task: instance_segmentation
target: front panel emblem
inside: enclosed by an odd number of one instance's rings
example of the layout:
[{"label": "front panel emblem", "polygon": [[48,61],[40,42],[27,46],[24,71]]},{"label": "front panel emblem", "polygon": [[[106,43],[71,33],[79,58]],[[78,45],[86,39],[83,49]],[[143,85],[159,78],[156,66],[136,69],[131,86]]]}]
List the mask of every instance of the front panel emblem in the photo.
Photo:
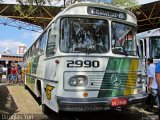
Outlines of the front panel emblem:
[{"label": "front panel emblem", "polygon": [[47,84],[46,87],[46,96],[49,101],[51,98],[51,92],[54,88],[54,87]]},{"label": "front panel emblem", "polygon": [[120,86],[121,82],[119,75],[120,74],[112,74],[111,77],[112,84],[116,87]]}]

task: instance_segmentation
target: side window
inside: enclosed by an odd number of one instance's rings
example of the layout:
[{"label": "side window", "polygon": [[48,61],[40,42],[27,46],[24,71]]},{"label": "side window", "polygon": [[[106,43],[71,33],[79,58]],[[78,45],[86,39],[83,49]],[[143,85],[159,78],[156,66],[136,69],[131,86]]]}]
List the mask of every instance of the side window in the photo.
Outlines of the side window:
[{"label": "side window", "polygon": [[146,39],[144,39],[144,52],[145,50],[144,56],[147,56],[147,46]]},{"label": "side window", "polygon": [[23,61],[27,60],[26,59],[26,54],[24,54],[23,57]]},{"label": "side window", "polygon": [[29,59],[29,50],[27,53],[27,59]]},{"label": "side window", "polygon": [[34,57],[37,56],[37,49],[38,45],[37,42],[36,42],[33,47],[33,52],[34,56],[33,54]]},{"label": "side window", "polygon": [[32,49],[30,47],[29,54],[29,60],[32,56]]},{"label": "side window", "polygon": [[149,40],[149,46],[150,56],[155,59],[160,59],[160,37],[151,37]]},{"label": "side window", "polygon": [[46,56],[49,57],[54,55],[55,53],[56,41],[55,43],[56,39],[56,35],[54,35],[52,29],[50,29],[48,33],[48,39],[46,51]]},{"label": "side window", "polygon": [[30,56],[32,59],[33,55],[33,45],[30,50]]},{"label": "side window", "polygon": [[140,52],[141,50],[141,55],[144,56],[143,53],[144,49],[143,51],[143,42],[144,41],[140,40],[140,50],[141,48]]},{"label": "side window", "polygon": [[45,32],[40,39],[39,54],[45,53],[44,52],[44,51],[46,44],[47,38],[47,34]]},{"label": "side window", "polygon": [[29,59],[28,58],[28,51],[26,54],[25,60]]}]

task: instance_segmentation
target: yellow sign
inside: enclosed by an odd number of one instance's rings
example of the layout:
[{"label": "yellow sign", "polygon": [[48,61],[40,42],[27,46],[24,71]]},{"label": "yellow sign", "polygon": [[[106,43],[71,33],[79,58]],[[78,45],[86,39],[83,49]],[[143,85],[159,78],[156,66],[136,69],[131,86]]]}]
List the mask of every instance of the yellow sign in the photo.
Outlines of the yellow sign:
[{"label": "yellow sign", "polygon": [[51,92],[54,88],[54,87],[47,84],[46,87],[46,95],[48,100],[52,99],[51,98]]}]

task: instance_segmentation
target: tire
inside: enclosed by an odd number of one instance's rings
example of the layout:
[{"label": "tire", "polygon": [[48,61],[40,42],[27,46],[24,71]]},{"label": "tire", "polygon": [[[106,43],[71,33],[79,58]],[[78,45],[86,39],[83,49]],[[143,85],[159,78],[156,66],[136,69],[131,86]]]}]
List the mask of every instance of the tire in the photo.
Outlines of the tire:
[{"label": "tire", "polygon": [[42,112],[47,115],[50,113],[50,109],[44,104],[42,104]]},{"label": "tire", "polygon": [[159,95],[157,101],[156,107],[157,106],[156,112],[154,113],[160,114],[160,102]]},{"label": "tire", "polygon": [[[159,95],[158,98],[157,96],[155,100],[154,98],[154,103],[155,101],[154,106],[152,112],[156,114],[160,114],[160,104]],[[157,101],[157,102],[156,103],[156,101]]]},{"label": "tire", "polygon": [[24,84],[24,89],[27,90],[27,86],[25,85]]}]

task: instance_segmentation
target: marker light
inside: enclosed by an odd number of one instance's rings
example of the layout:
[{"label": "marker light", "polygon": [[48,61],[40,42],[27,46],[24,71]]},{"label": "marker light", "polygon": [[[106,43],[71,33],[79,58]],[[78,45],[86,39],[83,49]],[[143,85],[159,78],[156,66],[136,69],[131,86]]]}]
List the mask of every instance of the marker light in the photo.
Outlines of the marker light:
[{"label": "marker light", "polygon": [[61,62],[57,59],[56,61],[55,59],[55,63],[58,64]]}]

